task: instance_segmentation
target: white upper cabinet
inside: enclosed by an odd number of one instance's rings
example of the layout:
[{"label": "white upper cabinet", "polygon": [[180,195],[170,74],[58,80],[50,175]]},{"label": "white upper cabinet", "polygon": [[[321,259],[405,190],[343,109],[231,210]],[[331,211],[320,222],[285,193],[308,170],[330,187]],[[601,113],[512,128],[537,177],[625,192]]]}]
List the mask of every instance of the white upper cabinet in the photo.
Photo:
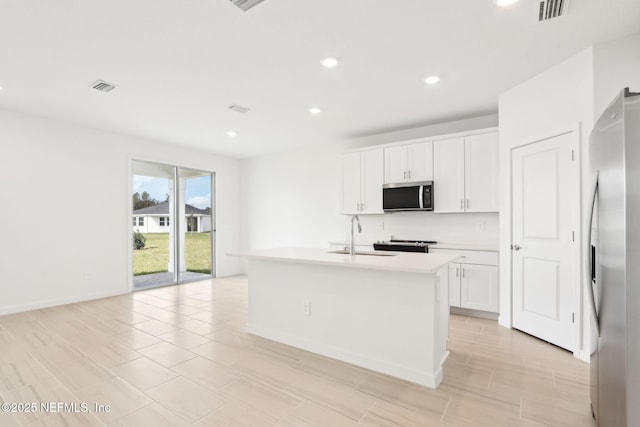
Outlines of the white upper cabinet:
[{"label": "white upper cabinet", "polygon": [[384,177],[384,183],[395,183],[404,182],[406,178],[407,164],[407,151],[406,146],[395,146],[384,148],[384,166],[385,170]]},{"label": "white upper cabinet", "polygon": [[384,148],[384,164],[385,166],[384,183],[395,183],[425,181],[429,181],[433,179],[433,143],[430,141],[401,145],[397,145]]},{"label": "white upper cabinet", "polygon": [[376,214],[383,213],[382,198],[383,172],[383,149],[366,150],[361,153],[361,170],[362,174],[361,179],[361,213],[370,214]]},{"label": "white upper cabinet", "polygon": [[357,152],[343,153],[343,214],[358,214],[361,200],[360,192],[361,170],[361,153]]},{"label": "white upper cabinet", "polygon": [[492,132],[463,137],[434,141],[434,212],[495,212],[499,211],[498,202],[498,161],[499,157],[498,148],[498,132]]},{"label": "white upper cabinet", "polygon": [[410,181],[429,181],[433,180],[433,143],[429,141],[425,142],[412,144],[407,145],[407,149],[408,177]]},{"label": "white upper cabinet", "polygon": [[343,154],[343,214],[383,214],[382,203],[383,163],[383,150],[379,148],[375,149],[356,152],[351,152]]},{"label": "white upper cabinet", "polygon": [[465,179],[464,162],[464,137],[434,141],[434,186],[433,190],[434,198],[434,212],[464,212],[464,183]]},{"label": "white upper cabinet", "polygon": [[347,152],[343,154],[343,214],[382,214],[382,185],[386,184],[433,181],[434,203],[434,211],[439,213],[452,212],[498,212],[498,163],[499,159],[498,132],[492,128],[438,137],[436,140],[417,140],[394,143]]},{"label": "white upper cabinet", "polygon": [[499,185],[499,154],[498,133],[486,133],[484,134],[474,135],[465,137],[465,182],[466,212],[497,212],[499,209],[499,199],[498,195]]}]

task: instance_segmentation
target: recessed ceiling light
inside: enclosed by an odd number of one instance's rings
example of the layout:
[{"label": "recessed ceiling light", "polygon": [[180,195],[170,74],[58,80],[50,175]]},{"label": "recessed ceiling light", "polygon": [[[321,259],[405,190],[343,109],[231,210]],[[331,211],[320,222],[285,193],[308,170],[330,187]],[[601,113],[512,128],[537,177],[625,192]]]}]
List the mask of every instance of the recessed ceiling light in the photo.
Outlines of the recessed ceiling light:
[{"label": "recessed ceiling light", "polygon": [[430,76],[425,79],[425,83],[432,85],[437,83],[440,81],[440,77],[436,75],[432,75],[434,76]]},{"label": "recessed ceiling light", "polygon": [[1,92],[4,88],[0,86],[0,90]]},{"label": "recessed ceiling light", "polygon": [[314,115],[317,115],[321,113],[323,111],[319,108],[317,107],[313,107],[309,109],[309,112]]},{"label": "recessed ceiling light", "polygon": [[231,137],[235,137],[237,136],[237,132],[235,131],[228,131],[227,134],[227,136]]},{"label": "recessed ceiling light", "polygon": [[338,65],[338,61],[336,58],[332,57],[327,57],[321,62],[324,67],[328,68],[332,68],[337,66]]},{"label": "recessed ceiling light", "polygon": [[496,0],[496,5],[499,7],[506,7],[514,5],[519,0]]}]

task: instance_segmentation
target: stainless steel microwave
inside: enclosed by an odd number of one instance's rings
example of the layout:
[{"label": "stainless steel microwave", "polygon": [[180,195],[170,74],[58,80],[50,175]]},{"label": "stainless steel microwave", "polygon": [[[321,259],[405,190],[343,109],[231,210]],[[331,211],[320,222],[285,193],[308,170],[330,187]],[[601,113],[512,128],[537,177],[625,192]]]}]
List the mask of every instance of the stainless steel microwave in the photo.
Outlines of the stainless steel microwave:
[{"label": "stainless steel microwave", "polygon": [[386,212],[401,211],[433,211],[433,181],[423,181],[422,182],[383,184],[383,210]]}]

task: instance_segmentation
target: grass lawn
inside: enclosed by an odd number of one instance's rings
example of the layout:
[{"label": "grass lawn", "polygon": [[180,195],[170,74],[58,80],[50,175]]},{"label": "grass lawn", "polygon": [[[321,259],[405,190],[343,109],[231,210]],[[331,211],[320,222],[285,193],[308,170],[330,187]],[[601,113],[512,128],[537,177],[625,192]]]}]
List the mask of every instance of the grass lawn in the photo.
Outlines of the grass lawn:
[{"label": "grass lawn", "polygon": [[[169,233],[150,233],[143,235],[147,238],[145,248],[133,251],[134,276],[168,271],[169,253]],[[185,254],[187,267],[187,271],[211,274],[211,236],[209,232],[206,233],[186,233],[185,238]]]}]

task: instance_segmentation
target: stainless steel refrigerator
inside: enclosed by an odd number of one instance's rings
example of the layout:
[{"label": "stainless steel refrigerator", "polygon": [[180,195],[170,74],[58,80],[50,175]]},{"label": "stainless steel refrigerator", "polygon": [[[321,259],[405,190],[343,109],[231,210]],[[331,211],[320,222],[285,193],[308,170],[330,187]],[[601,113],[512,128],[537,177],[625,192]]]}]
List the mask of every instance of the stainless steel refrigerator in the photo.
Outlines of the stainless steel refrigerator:
[{"label": "stainless steel refrigerator", "polygon": [[587,293],[591,301],[592,320],[591,325],[591,400],[592,410],[599,426],[608,427],[640,426],[640,94],[625,89],[609,106],[599,119],[590,137],[590,173],[593,189],[586,242],[587,274],[591,278]]}]

